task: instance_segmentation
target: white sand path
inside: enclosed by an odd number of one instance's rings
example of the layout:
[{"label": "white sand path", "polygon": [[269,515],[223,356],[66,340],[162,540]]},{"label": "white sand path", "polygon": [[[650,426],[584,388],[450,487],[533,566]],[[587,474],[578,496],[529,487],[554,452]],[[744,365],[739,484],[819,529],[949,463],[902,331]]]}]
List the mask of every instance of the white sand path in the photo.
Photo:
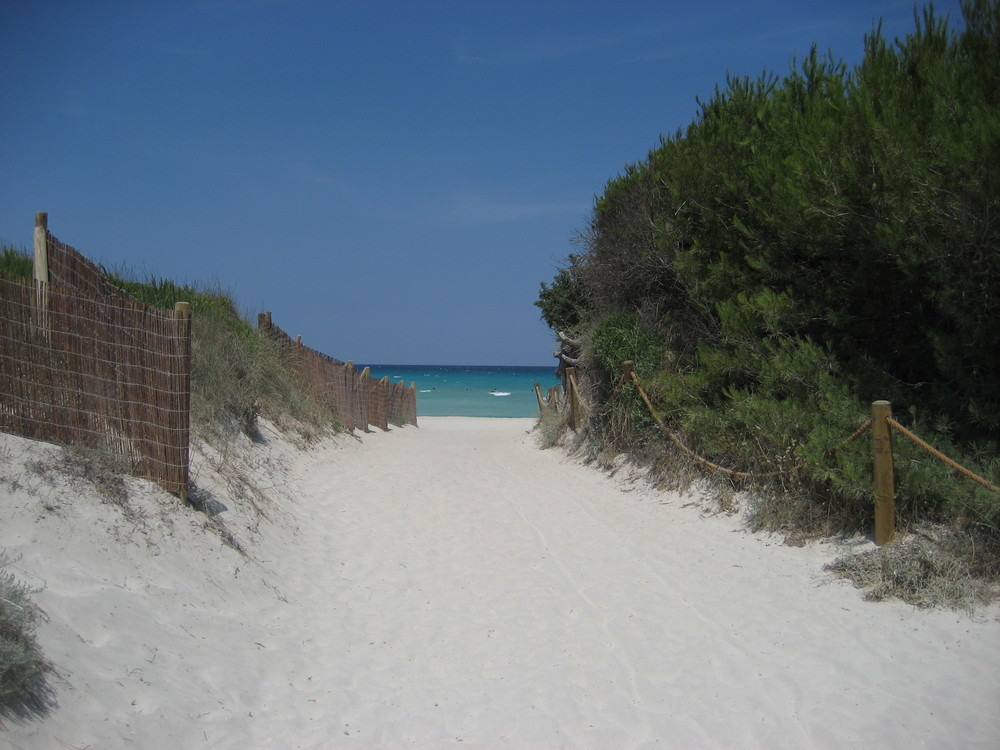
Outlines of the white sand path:
[{"label": "white sand path", "polygon": [[[45,567],[47,558],[5,532],[0,544],[24,557],[20,565],[47,583],[37,598],[51,618],[38,635],[55,661],[69,673],[53,716],[0,732],[18,750],[72,747],[209,748],[1000,748],[1000,624],[995,607],[974,619],[962,613],[919,611],[899,603],[866,604],[858,591],[822,572],[822,565],[844,551],[824,543],[795,548],[740,531],[737,518],[701,515],[688,498],[618,481],[535,444],[530,420],[424,418],[420,426],[367,435],[361,444],[343,439],[307,453],[287,453],[286,489],[293,493],[296,526],[269,523],[254,544],[261,566],[245,564],[233,552],[174,536],[157,539],[157,553],[132,543],[87,556],[85,565]],[[35,523],[36,542],[53,534],[64,556],[86,556],[76,535],[38,530],[59,525],[52,518]],[[212,557],[192,568],[192,552]],[[31,500],[17,506],[30,516]]]}]

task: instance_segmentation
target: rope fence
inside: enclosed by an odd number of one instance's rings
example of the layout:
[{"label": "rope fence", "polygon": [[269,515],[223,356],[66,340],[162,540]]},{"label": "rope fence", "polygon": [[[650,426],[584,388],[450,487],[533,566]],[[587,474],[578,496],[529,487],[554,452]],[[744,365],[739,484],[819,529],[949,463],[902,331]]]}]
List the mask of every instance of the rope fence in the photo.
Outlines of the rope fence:
[{"label": "rope fence", "polygon": [[[895,535],[895,511],[892,444],[890,428],[895,430],[951,469],[991,491],[1000,494],[1000,488],[979,476],[927,443],[892,417],[891,404],[885,400],[872,403],[872,415],[853,433],[827,454],[831,457],[872,430],[873,477],[875,490],[875,542],[880,546],[892,541]],[[571,425],[574,430],[580,429],[584,409],[594,416],[609,408],[626,382],[633,383],[659,430],[696,463],[712,471],[737,479],[765,479],[791,475],[805,468],[800,464],[778,471],[766,473],[744,472],[722,466],[697,453],[684,444],[679,435],[669,428],[657,412],[633,369],[634,363],[626,360],[623,364],[623,372],[602,408],[598,409],[586,407],[579,393],[574,368],[568,366],[564,399],[571,409]],[[537,383],[536,393],[541,411],[559,407],[558,387],[551,388],[547,399],[543,399]]]}]

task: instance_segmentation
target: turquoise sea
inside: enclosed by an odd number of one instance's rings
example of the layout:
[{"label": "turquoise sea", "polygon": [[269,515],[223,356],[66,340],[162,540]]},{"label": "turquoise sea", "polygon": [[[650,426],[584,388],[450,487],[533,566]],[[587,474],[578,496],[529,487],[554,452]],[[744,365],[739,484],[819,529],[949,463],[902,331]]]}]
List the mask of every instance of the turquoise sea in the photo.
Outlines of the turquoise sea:
[{"label": "turquoise sea", "polygon": [[389,377],[392,382],[404,381],[406,385],[417,384],[417,418],[424,416],[519,417],[538,417],[538,406],[533,383],[540,383],[544,397],[550,387],[561,381],[555,376],[555,363],[548,367],[403,365],[369,365],[372,377],[379,379]]}]

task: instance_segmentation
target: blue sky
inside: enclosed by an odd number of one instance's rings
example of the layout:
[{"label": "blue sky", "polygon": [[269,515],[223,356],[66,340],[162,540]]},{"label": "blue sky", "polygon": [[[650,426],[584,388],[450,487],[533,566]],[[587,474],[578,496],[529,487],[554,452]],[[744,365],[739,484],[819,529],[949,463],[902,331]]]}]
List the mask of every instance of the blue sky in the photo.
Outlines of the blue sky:
[{"label": "blue sky", "polygon": [[[449,2],[282,0],[213,0],[161,2],[2,0],[0,18],[0,242],[28,248],[36,211],[48,211],[50,231],[97,262],[138,275],[221,287],[232,293],[247,316],[270,309],[277,324],[307,344],[340,359],[374,363],[550,365],[554,339],[533,305],[541,282],[552,279],[607,181],[697,116],[696,97],[707,98],[728,73],[756,76],[765,70],[782,74],[814,44],[853,65],[861,59],[864,37],[879,17],[889,39],[912,31],[914,3],[908,0],[706,0],[702,2]],[[958,1],[935,2],[937,11],[959,20]]]}]

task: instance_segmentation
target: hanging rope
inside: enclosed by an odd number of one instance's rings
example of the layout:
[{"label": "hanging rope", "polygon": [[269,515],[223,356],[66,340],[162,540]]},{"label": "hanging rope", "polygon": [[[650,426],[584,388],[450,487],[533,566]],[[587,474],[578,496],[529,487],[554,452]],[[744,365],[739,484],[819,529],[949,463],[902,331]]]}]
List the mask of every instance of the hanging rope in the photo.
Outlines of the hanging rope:
[{"label": "hanging rope", "polygon": [[891,417],[887,417],[886,422],[910,440],[930,454],[967,478],[996,493],[1000,493],[999,488],[956,462],[931,446]]},{"label": "hanging rope", "polygon": [[[581,403],[587,411],[594,415],[602,413],[611,407],[625,382],[632,382],[660,430],[681,450],[700,465],[717,472],[739,479],[764,479],[790,475],[800,471],[805,467],[801,463],[787,469],[766,473],[743,472],[719,465],[700,455],[685,445],[677,433],[669,429],[654,407],[649,397],[641,385],[638,375],[633,371],[633,361],[626,361],[623,365],[624,371],[605,403],[598,407],[592,407]],[[931,446],[891,417],[887,417],[885,421],[899,432],[931,455],[962,475],[991,491],[1000,494],[1000,488],[979,476]],[[868,418],[855,432],[826,454],[831,459],[841,450],[861,437],[874,426],[872,419]]]},{"label": "hanging rope", "polygon": [[835,457],[838,452],[845,447],[858,439],[867,431],[872,428],[873,423],[871,418],[868,418],[858,429],[858,430],[834,448],[829,450],[826,457],[831,458]]},{"label": "hanging rope", "polygon": [[637,375],[632,369],[632,362],[624,363],[625,372],[623,379],[627,377],[631,379],[661,431],[684,452],[698,463],[713,470],[735,478],[744,479],[755,478],[759,479],[772,478],[793,474],[799,471],[804,467],[801,463],[787,469],[768,473],[743,472],[721,466],[697,454],[683,443],[678,435],[668,428],[657,413],[650,400],[640,383]]}]

